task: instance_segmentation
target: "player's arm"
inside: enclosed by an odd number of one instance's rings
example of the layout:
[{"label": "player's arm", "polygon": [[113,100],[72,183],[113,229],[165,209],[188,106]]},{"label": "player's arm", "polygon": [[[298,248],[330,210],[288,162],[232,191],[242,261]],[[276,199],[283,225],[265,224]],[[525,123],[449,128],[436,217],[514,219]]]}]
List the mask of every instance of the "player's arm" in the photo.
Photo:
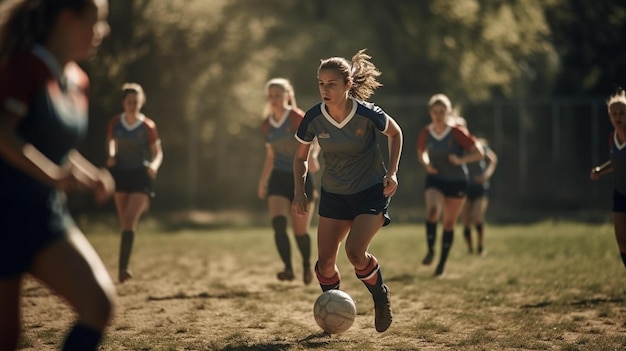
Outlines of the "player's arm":
[{"label": "player's arm", "polygon": [[294,158],[294,197],[292,205],[292,211],[297,215],[306,215],[308,208],[308,200],[305,191],[306,176],[308,171],[308,159],[311,145],[309,144],[301,143],[297,149]]},{"label": "player's arm", "polygon": [[478,162],[485,157],[485,153],[483,149],[477,140],[471,136],[467,134],[460,129],[455,127],[451,132],[453,136],[462,147],[467,151],[462,157],[452,154],[449,157],[450,162],[456,165],[460,165],[466,163]]},{"label": "player's arm", "polygon": [[428,129],[424,127],[418,136],[417,147],[417,152],[418,160],[425,168],[427,173],[436,175],[437,171],[431,164],[426,144],[426,140],[428,133]]},{"label": "player's arm", "polygon": [[596,180],[601,176],[607,173],[609,173],[613,171],[613,167],[610,159],[602,164],[593,168],[592,168],[590,176],[591,180]]},{"label": "player's arm", "polygon": [[498,160],[497,154],[490,148],[487,147],[485,151],[485,157],[488,161],[488,164],[483,176],[485,181],[488,181],[494,173],[497,166]]},{"label": "player's arm", "polygon": [[269,181],[270,176],[273,169],[274,157],[274,152],[270,144],[266,143],[265,161],[259,178],[258,191],[258,197],[262,199],[266,197],[267,193],[267,189]]},{"label": "player's arm", "polygon": [[41,182],[49,186],[65,190],[70,186],[71,180],[71,173],[68,167],[61,167],[53,162],[31,144],[25,142],[15,131],[15,127],[20,117],[9,113],[2,113],[0,116],[0,156],[15,168]]},{"label": "player's arm", "polygon": [[308,161],[308,171],[313,172],[313,173],[319,171],[320,167],[319,160],[319,153],[321,152],[321,148],[318,142],[317,138],[315,138],[311,144]]},{"label": "player's arm", "polygon": [[152,158],[147,167],[150,174],[153,178],[156,177],[157,172],[161,165],[163,160],[163,153],[160,139],[155,139],[150,145],[150,149]]},{"label": "player's arm", "polygon": [[114,123],[113,120],[109,122],[107,129],[107,133],[106,144],[107,156],[106,167],[113,167],[116,162],[115,158],[118,152],[118,145],[116,140],[113,135],[113,127]]},{"label": "player's arm", "polygon": [[394,195],[397,189],[397,175],[403,142],[403,135],[400,127],[393,118],[389,117],[388,125],[386,131],[383,133],[388,137],[389,160],[389,164],[387,172],[383,181],[384,189],[383,191],[384,195],[388,197]]}]

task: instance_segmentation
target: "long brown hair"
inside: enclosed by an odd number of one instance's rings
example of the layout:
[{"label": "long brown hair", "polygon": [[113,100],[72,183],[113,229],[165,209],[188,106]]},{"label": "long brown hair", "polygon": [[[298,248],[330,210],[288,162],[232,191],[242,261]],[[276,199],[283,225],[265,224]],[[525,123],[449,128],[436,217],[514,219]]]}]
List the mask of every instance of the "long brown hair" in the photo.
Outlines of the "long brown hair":
[{"label": "long brown hair", "polygon": [[64,9],[70,9],[80,13],[90,6],[95,6],[93,0],[6,0],[0,7],[0,63],[4,62],[7,58],[17,53],[27,51],[35,44],[45,44],[51,31],[56,22],[58,16]]},{"label": "long brown hair", "polygon": [[374,90],[382,85],[376,78],[382,74],[370,60],[372,57],[365,53],[366,49],[361,49],[352,58],[350,63],[343,57],[333,57],[321,60],[320,66],[318,68],[318,76],[320,71],[330,69],[335,70],[340,73],[343,78],[345,84],[352,81],[352,86],[348,94],[355,99],[366,101],[374,92]]}]

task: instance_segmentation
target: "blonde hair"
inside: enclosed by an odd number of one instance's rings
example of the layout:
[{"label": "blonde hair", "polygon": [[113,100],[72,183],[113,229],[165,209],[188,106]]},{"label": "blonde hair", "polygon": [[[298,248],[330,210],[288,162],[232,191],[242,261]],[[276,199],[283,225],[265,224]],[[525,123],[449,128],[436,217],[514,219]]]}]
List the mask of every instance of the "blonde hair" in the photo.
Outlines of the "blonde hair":
[{"label": "blonde hair", "polygon": [[382,85],[376,78],[382,74],[371,61],[370,63],[371,56],[365,54],[366,49],[362,49],[355,54],[349,63],[345,58],[339,57],[333,57],[321,60],[321,62],[317,72],[319,77],[319,71],[331,69],[336,70],[343,78],[345,84],[351,81],[352,85],[348,95],[359,100],[366,101],[374,92],[374,90]]},{"label": "blonde hair", "polygon": [[[269,88],[276,87],[282,89],[288,97],[287,104],[293,109],[297,108],[297,106],[294,89],[289,80],[284,78],[272,78],[266,83],[265,88],[266,95],[269,95]],[[271,113],[271,108],[268,102],[264,108],[263,117],[264,118],[268,117]]]},{"label": "blonde hair", "polygon": [[440,93],[434,95],[429,99],[428,104],[429,108],[436,104],[440,104],[444,106],[446,109],[448,114],[452,114],[452,105],[450,99],[445,95]]},{"label": "blonde hair", "polygon": [[623,88],[619,87],[617,87],[615,93],[610,96],[607,100],[607,107],[610,108],[610,106],[614,104],[619,103],[626,105],[626,92]]},{"label": "blonde hair", "polygon": [[146,102],[146,97],[143,89],[142,86],[137,83],[132,82],[128,82],[123,84],[121,89],[122,93],[122,100],[126,98],[127,95],[132,93],[137,94],[138,98],[144,103]]}]

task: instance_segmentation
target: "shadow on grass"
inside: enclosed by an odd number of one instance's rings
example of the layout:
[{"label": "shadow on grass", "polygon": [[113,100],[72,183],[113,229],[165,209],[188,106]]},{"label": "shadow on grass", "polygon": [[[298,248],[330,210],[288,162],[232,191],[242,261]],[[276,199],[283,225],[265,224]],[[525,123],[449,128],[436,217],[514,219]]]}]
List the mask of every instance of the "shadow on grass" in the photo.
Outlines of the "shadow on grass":
[{"label": "shadow on grass", "polygon": [[[229,345],[219,350],[222,351],[280,351],[292,349],[295,346],[291,343],[280,343],[276,342],[274,343],[268,342],[266,343],[254,343],[246,345]],[[327,350],[332,339],[330,335],[323,332],[312,334],[303,339],[299,340],[298,343],[307,349],[322,349]]]},{"label": "shadow on grass", "polygon": [[246,291],[231,291],[217,294],[212,294],[204,292],[197,294],[189,295],[185,293],[181,292],[173,295],[159,296],[148,296],[146,301],[155,301],[174,300],[197,299],[220,299],[243,298],[258,298],[260,294],[258,293],[253,293]]},{"label": "shadow on grass", "polygon": [[[605,304],[620,304],[624,302],[624,298],[592,298],[588,299],[583,299],[574,301],[569,303],[569,305],[579,307],[589,306],[593,306]],[[558,304],[551,301],[543,301],[533,304],[526,304],[521,306],[522,309],[526,309],[543,308]]]}]

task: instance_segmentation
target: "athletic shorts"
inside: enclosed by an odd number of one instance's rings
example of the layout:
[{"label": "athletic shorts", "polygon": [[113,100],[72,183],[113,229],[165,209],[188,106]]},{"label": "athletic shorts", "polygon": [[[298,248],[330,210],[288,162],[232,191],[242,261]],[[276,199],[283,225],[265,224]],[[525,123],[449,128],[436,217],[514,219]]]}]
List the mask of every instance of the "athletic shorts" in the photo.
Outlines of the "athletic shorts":
[{"label": "athletic shorts", "polygon": [[614,191],[613,196],[613,212],[617,212],[626,213],[626,195],[623,194],[616,191]]},{"label": "athletic shorts", "polygon": [[29,271],[37,253],[54,242],[66,236],[70,229],[76,226],[67,209],[64,195],[58,194],[55,198],[47,203],[13,206],[0,211],[0,268],[0,279],[18,276]]},{"label": "athletic shorts", "polygon": [[153,180],[149,175],[146,168],[128,169],[118,169],[112,168],[110,171],[116,183],[116,192],[131,193],[144,193],[152,197],[156,196],[153,190]]},{"label": "athletic shorts", "polygon": [[467,192],[467,196],[468,200],[475,200],[484,197],[486,197],[488,193],[488,187],[483,184],[473,183],[469,183],[468,185]]},{"label": "athletic shorts", "polygon": [[466,196],[468,192],[468,181],[464,180],[459,181],[455,181],[443,180],[437,177],[434,177],[430,175],[427,175],[424,189],[434,188],[442,192],[445,197],[454,197],[461,198]]},{"label": "athletic shorts", "polygon": [[390,198],[384,196],[382,182],[355,194],[347,195],[326,192],[322,187],[321,192],[321,197],[319,207],[319,215],[328,218],[344,220],[354,220],[358,215],[365,214],[371,214],[376,215],[382,212],[384,219],[384,226],[388,225],[391,221],[388,211],[388,207],[390,202]]},{"label": "athletic shorts", "polygon": [[[290,201],[292,201],[294,197],[294,176],[293,172],[286,172],[273,170],[270,176],[267,196],[281,196],[286,198]],[[314,183],[310,174],[307,174],[305,185],[305,192],[310,203],[315,200],[313,195],[314,189]]]}]

